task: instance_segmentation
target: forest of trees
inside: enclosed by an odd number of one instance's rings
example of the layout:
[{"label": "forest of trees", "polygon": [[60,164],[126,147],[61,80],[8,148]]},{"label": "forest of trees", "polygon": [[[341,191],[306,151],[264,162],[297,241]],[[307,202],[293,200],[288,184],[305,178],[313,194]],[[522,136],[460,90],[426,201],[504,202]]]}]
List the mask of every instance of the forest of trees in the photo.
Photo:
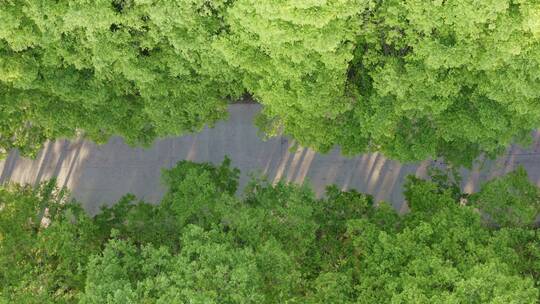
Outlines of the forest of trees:
[{"label": "forest of trees", "polygon": [[[471,165],[478,156],[497,157],[512,143],[528,144],[533,130],[540,128],[540,0],[25,0],[0,0],[0,160],[15,149],[25,156],[34,157],[47,140],[82,137],[101,144],[116,134],[132,145],[150,145],[155,139],[198,131],[226,118],[229,105],[246,99],[261,104],[261,111],[254,122],[265,136],[285,135],[303,146],[324,153],[338,146],[347,155],[376,151],[401,162],[441,159],[453,169]],[[0,184],[0,303],[163,303],[219,304],[240,303],[457,303],[540,304],[540,188],[529,181],[524,168],[486,182],[476,194],[462,193],[458,177],[450,171],[433,170],[429,180],[409,176],[403,193],[410,211],[401,215],[385,202],[375,202],[370,195],[329,186],[324,196],[318,199],[307,185],[273,183],[255,177],[238,196],[239,171],[226,159],[220,166],[183,161],[162,174],[167,191],[161,202],[144,202],[129,194],[92,216],[53,180],[37,185]]]},{"label": "forest of trees", "polygon": [[318,200],[308,187],[281,183],[271,185],[263,179],[252,179],[240,199],[236,194],[239,171],[230,167],[227,159],[219,166],[182,161],[162,175],[168,190],[160,204],[154,205],[139,201],[130,194],[91,217],[51,181],[37,188],[13,185],[0,187],[0,303],[244,303],[537,303],[540,299],[540,236],[533,220],[540,211],[540,189],[529,182],[523,168],[488,182],[473,196],[462,194],[451,179],[439,172],[428,181],[409,176],[404,193],[412,211],[400,216],[386,203],[374,204],[372,197],[355,191],[342,192],[334,186],[328,187],[326,197]]},{"label": "forest of trees", "polygon": [[283,134],[293,137],[301,144],[325,152],[338,144],[345,153],[380,151],[392,158],[404,161],[422,160],[431,157],[443,157],[456,164],[468,164],[481,153],[496,155],[512,142],[526,143],[532,130],[540,125],[540,0],[271,0],[267,1],[247,0],[75,0],[67,1],[8,0],[0,2],[0,147],[4,153],[15,147],[27,155],[34,155],[45,140],[82,135],[101,143],[111,135],[121,135],[131,144],[148,144],[155,138],[195,131],[226,117],[227,104],[249,97],[264,106],[256,124],[268,135]]}]

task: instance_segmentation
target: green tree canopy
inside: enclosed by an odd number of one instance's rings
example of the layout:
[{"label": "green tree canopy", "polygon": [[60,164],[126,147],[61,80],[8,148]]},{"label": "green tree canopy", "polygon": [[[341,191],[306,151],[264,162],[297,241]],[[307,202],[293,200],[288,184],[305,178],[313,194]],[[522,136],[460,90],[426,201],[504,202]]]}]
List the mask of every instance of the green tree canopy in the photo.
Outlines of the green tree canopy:
[{"label": "green tree canopy", "polygon": [[56,188],[54,179],[37,187],[12,185],[0,187],[0,303],[73,303],[78,299],[80,291],[84,289],[86,278],[86,265],[90,255],[100,253],[99,236],[96,232],[96,226],[79,205],[70,202],[64,192]]},{"label": "green tree canopy", "polygon": [[346,112],[352,110],[357,100],[347,92],[347,71],[353,58],[354,41],[360,30],[360,12],[365,8],[368,1],[362,0],[301,1],[291,0],[281,0],[266,2],[251,0],[236,1],[227,12],[225,20],[230,26],[230,34],[223,37],[218,44],[230,65],[243,71],[243,82],[247,90],[264,105],[263,114],[258,124],[269,134],[273,135],[283,131],[302,142],[326,151],[336,143],[340,133],[349,131],[343,130],[338,118]]},{"label": "green tree canopy", "polygon": [[284,132],[303,144],[325,151],[338,144],[346,154],[377,150],[399,160],[410,161],[442,156],[457,164],[469,164],[482,152],[495,156],[512,142],[525,140],[533,129],[540,125],[540,79],[537,72],[540,67],[540,1],[493,0],[481,2],[469,0],[430,1],[304,1],[284,0],[267,3],[247,1],[234,1],[225,19],[230,25],[230,34],[222,38],[226,60],[233,66],[243,70],[245,87],[265,106],[258,124],[269,134]]},{"label": "green tree canopy", "polygon": [[483,185],[481,191],[471,197],[471,202],[484,212],[494,224],[502,226],[522,226],[533,225],[540,214],[540,189],[529,182],[527,173],[523,167],[519,167],[516,171],[510,173],[505,176],[494,179]]},{"label": "green tree canopy", "polygon": [[122,135],[129,143],[148,143],[156,137],[197,130],[226,116],[227,98],[237,99],[243,91],[237,73],[228,67],[220,55],[213,49],[212,42],[225,28],[222,18],[227,1],[197,1],[185,0],[160,2],[150,1],[122,0],[101,1],[1,1],[0,6],[0,17],[3,21],[0,30],[0,145],[6,150],[17,148],[28,154],[33,154],[44,140],[66,136],[73,137],[78,129],[93,140],[102,141],[111,135]]},{"label": "green tree canopy", "polygon": [[6,151],[16,147],[26,154],[34,154],[44,140],[73,136],[81,132],[100,143],[113,134],[121,135],[130,143],[149,143],[153,138],[194,131],[225,117],[227,103],[247,93],[264,106],[257,123],[267,135],[288,134],[304,145],[325,152],[338,144],[346,154],[377,150],[397,160],[410,161],[442,156],[455,163],[468,164],[482,152],[494,156],[514,141],[526,141],[531,131],[540,126],[540,6],[539,0],[447,0],[443,1],[309,0],[278,0],[266,1],[244,0],[177,0],[171,1],[137,0],[61,1],[11,0],[0,3],[0,130],[0,147]]},{"label": "green tree canopy", "polygon": [[[361,122],[357,132],[368,130],[375,147],[390,156],[405,160],[422,159],[432,155],[444,156],[457,162],[468,163],[481,151],[493,154],[507,146],[512,140],[529,136],[531,130],[540,125],[540,80],[537,71],[540,67],[540,2],[536,0],[528,1],[502,0],[476,1],[469,0],[423,1],[377,1],[358,40],[354,68],[362,101],[356,109],[354,120]],[[348,140],[343,140],[340,144],[347,146]]]},{"label": "green tree canopy", "polygon": [[[239,171],[231,168],[227,160],[220,166],[182,162],[163,174],[168,191],[160,204],[154,205],[137,201],[130,195],[93,217],[86,215],[77,203],[68,200],[63,192],[55,188],[53,181],[36,188],[8,186],[0,190],[0,303],[303,303],[537,303],[540,298],[540,237],[533,226],[495,226],[486,224],[477,208],[484,206],[478,203],[460,204],[452,190],[440,182],[410,178],[405,195],[412,210],[400,216],[386,203],[375,204],[371,196],[352,191],[343,192],[330,185],[325,198],[317,199],[307,186],[279,183],[275,185],[256,179],[247,186],[242,197],[235,196]],[[511,189],[516,200],[529,195],[530,187],[515,187],[515,174],[492,181],[504,190]],[[492,201],[511,210],[516,205],[505,196],[486,196],[479,192],[483,202]]]}]

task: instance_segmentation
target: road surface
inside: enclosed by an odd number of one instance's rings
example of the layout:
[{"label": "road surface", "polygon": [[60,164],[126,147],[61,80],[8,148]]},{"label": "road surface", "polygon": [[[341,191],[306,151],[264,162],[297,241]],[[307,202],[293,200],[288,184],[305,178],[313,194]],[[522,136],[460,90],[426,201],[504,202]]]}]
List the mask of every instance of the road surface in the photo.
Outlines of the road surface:
[{"label": "road surface", "polygon": [[[112,138],[107,144],[99,146],[87,141],[79,140],[71,142],[64,140],[47,143],[35,160],[20,157],[16,151],[12,151],[4,161],[0,161],[0,183],[10,181],[35,184],[56,176],[60,185],[70,188],[74,197],[92,214],[98,211],[101,204],[113,204],[124,194],[131,193],[148,202],[158,202],[165,191],[160,181],[161,169],[172,167],[177,162],[184,159],[200,162],[205,161],[220,163],[226,154],[242,172],[240,183],[242,188],[249,179],[249,174],[264,174],[272,181],[284,180],[298,183],[309,182],[318,196],[322,195],[327,184],[336,184],[343,189],[354,189],[374,195],[377,201],[383,200],[392,203],[398,210],[403,208],[402,186],[407,175],[425,176],[429,161],[412,164],[401,164],[387,159],[378,153],[347,157],[341,156],[338,148],[325,156],[303,147],[292,151],[293,142],[281,136],[264,141],[258,135],[252,120],[260,107],[255,104],[239,104],[230,106],[230,119],[219,123],[212,129],[207,128],[196,134],[158,140],[149,148],[131,147],[125,144],[121,138]],[[535,143],[527,149],[512,147],[496,161],[481,161],[471,172],[464,171],[463,188],[470,192],[476,190],[482,181],[509,172],[521,164],[527,169],[531,180],[540,186],[540,133],[535,133]]]}]

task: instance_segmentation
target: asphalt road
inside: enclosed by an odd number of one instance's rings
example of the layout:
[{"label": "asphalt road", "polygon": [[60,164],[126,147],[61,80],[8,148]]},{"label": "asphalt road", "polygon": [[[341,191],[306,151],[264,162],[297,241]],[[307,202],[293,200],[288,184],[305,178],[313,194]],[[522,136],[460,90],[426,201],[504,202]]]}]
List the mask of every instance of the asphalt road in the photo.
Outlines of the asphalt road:
[{"label": "asphalt road", "polygon": [[[149,148],[131,147],[125,144],[121,138],[112,138],[107,144],[99,146],[83,140],[71,141],[61,140],[47,143],[35,160],[20,157],[17,151],[12,151],[4,161],[0,161],[0,182],[10,181],[35,184],[56,176],[60,185],[70,188],[74,196],[91,213],[96,213],[100,205],[114,203],[124,194],[131,193],[148,202],[158,202],[165,191],[160,181],[161,169],[172,167],[177,162],[184,159],[200,162],[220,163],[226,154],[231,158],[233,165],[241,169],[241,189],[249,179],[249,174],[266,175],[270,181],[284,180],[298,183],[309,182],[317,195],[322,195],[327,184],[336,184],[343,189],[354,189],[372,194],[378,201],[383,200],[391,203],[398,209],[404,210],[402,188],[406,175],[425,176],[430,161],[412,164],[401,164],[387,159],[378,153],[361,155],[351,158],[341,156],[338,148],[325,156],[308,149],[300,148],[292,151],[293,141],[283,137],[274,138],[264,141],[258,135],[252,121],[259,108],[257,104],[238,104],[230,107],[230,116],[228,120],[217,124],[213,129],[206,129],[196,134],[158,140]],[[534,144],[526,149],[512,147],[496,161],[479,161],[472,171],[463,171],[463,188],[471,193],[485,180],[509,172],[521,164],[528,170],[530,179],[540,186],[540,133],[536,132]]]}]

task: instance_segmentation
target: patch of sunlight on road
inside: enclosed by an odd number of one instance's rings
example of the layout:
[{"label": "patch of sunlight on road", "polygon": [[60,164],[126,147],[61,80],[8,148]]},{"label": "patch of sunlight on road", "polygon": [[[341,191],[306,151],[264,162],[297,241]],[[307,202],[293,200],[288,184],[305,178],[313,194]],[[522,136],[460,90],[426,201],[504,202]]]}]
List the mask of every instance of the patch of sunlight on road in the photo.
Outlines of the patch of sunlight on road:
[{"label": "patch of sunlight on road", "polygon": [[304,156],[299,169],[298,170],[295,180],[296,183],[303,183],[308,172],[311,166],[311,164],[316,154],[315,151],[311,150],[312,149],[307,149],[305,152]]},{"label": "patch of sunlight on road", "polygon": [[78,177],[90,152],[89,144],[80,139],[73,142],[65,141],[47,142],[35,159],[32,159],[20,156],[17,151],[12,151],[6,160],[3,162],[1,182],[11,181],[23,184],[30,184],[35,185],[52,178],[56,176],[58,185],[72,189],[77,185]]},{"label": "patch of sunlight on road", "polygon": [[[278,168],[274,177],[273,182],[275,184],[279,182],[282,178],[284,173],[287,166],[288,161],[289,157],[290,159],[291,153],[288,148],[280,163],[278,166]],[[295,144],[294,141],[291,141],[290,145],[289,143],[289,148]]]}]

